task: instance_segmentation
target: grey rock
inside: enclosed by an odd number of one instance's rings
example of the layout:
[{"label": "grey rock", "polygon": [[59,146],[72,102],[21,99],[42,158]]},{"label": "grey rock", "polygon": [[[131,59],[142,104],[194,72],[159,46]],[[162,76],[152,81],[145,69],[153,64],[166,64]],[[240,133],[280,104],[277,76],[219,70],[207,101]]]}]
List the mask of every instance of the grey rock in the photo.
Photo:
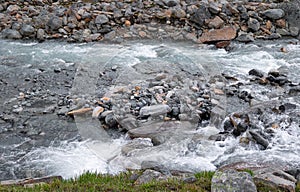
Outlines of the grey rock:
[{"label": "grey rock", "polygon": [[262,145],[265,149],[267,148],[269,144],[268,140],[267,140],[260,135],[260,134],[255,131],[250,130],[249,132],[253,138],[258,144]]},{"label": "grey rock", "polygon": [[143,184],[148,183],[152,181],[158,180],[159,178],[163,177],[162,173],[160,173],[160,172],[148,169],[146,170],[145,170],[141,176],[135,181],[135,184]]},{"label": "grey rock", "polygon": [[252,69],[247,73],[250,75],[256,76],[259,77],[263,77],[264,75],[265,74],[261,71],[256,69]]},{"label": "grey rock", "polygon": [[17,5],[9,5],[7,8],[7,12],[11,13],[12,12],[19,11],[21,8]]},{"label": "grey rock", "polygon": [[255,32],[259,30],[260,28],[260,24],[258,20],[256,19],[250,18],[248,21],[248,28]]},{"label": "grey rock", "polygon": [[295,0],[293,1],[288,1],[280,4],[279,6],[283,11],[284,9],[285,15],[284,19],[285,18],[289,24],[290,27],[298,27],[299,29],[300,17],[300,2],[299,0]]},{"label": "grey rock", "polygon": [[192,21],[200,26],[200,27],[204,25],[206,19],[210,19],[212,16],[207,6],[208,5],[203,4],[199,6],[199,7],[194,13],[191,17],[191,21]]},{"label": "grey rock", "polygon": [[148,106],[142,107],[139,114],[140,114],[141,117],[148,116],[148,115],[153,116],[157,116],[166,114],[171,111],[170,107],[167,105],[161,104],[163,105],[158,105]]},{"label": "grey rock", "polygon": [[297,181],[293,176],[281,170],[274,168],[264,168],[266,169],[261,169],[254,171],[254,179],[255,183],[263,183],[263,184],[273,188],[274,189],[279,189],[285,191],[295,191],[295,184]]},{"label": "grey rock", "polygon": [[129,130],[130,130],[134,129],[138,127],[137,120],[137,119],[132,116],[133,117],[128,117],[120,121],[119,120],[119,124],[123,127],[122,128],[128,131]]},{"label": "grey rock", "polygon": [[275,20],[280,19],[284,17],[285,13],[282,9],[271,9],[264,11],[263,14],[270,19],[274,19]]},{"label": "grey rock", "polygon": [[282,36],[289,36],[290,34],[290,32],[285,29],[279,28],[278,29],[277,27],[276,32]]},{"label": "grey rock", "polygon": [[34,34],[35,30],[33,26],[25,24],[24,24],[21,29],[20,31],[23,36],[29,36],[33,34]]},{"label": "grey rock", "polygon": [[143,161],[141,164],[141,169],[145,170],[147,169],[151,169],[159,172],[164,174],[165,175],[171,175],[170,171],[163,165],[158,162],[154,161]]},{"label": "grey rock", "polygon": [[240,191],[255,192],[257,191],[256,186],[250,174],[246,172],[239,172],[235,170],[230,169],[228,170],[220,171],[216,171],[212,179],[211,190],[211,192],[236,192]]},{"label": "grey rock", "polygon": [[100,24],[100,25],[108,23],[109,21],[108,17],[106,15],[100,14],[102,15],[98,15],[95,20],[95,24]]},{"label": "grey rock", "polygon": [[47,23],[47,25],[50,29],[51,30],[57,30],[62,27],[62,19],[56,16],[52,16],[54,17],[51,17]]},{"label": "grey rock", "polygon": [[277,33],[273,33],[270,35],[265,37],[265,39],[270,40],[277,39],[281,38],[281,35]]},{"label": "grey rock", "polygon": [[299,32],[300,29],[297,27],[291,27],[289,28],[291,36],[295,37],[298,36]]},{"label": "grey rock", "polygon": [[221,10],[218,5],[218,4],[214,2],[210,2],[209,5],[208,10],[209,8],[209,11],[213,14],[218,14]]},{"label": "grey rock", "polygon": [[240,34],[236,39],[237,41],[246,43],[250,42],[254,42],[254,38],[252,33],[242,33],[244,34]]},{"label": "grey rock", "polygon": [[1,34],[3,38],[14,39],[21,39],[22,37],[22,36],[19,32],[19,31],[11,29],[4,29]]},{"label": "grey rock", "polygon": [[38,29],[37,32],[37,39],[40,40],[44,40],[45,38],[45,33],[44,29]]},{"label": "grey rock", "polygon": [[104,35],[104,39],[110,41],[114,40],[116,36],[116,32],[114,31],[112,31]]}]

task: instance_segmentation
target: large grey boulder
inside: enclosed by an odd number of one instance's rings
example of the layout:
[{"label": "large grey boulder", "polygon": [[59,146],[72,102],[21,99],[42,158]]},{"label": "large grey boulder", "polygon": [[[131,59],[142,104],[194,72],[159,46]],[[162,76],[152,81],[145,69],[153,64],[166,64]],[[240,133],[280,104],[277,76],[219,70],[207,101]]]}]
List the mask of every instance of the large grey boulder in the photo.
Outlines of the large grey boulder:
[{"label": "large grey boulder", "polygon": [[1,34],[1,35],[3,38],[14,39],[21,39],[22,37],[22,36],[19,32],[19,31],[11,29],[4,29]]},{"label": "large grey boulder", "polygon": [[266,169],[261,169],[254,171],[254,180],[256,184],[262,184],[269,187],[273,188],[277,190],[278,189],[283,191],[287,191],[294,192],[295,190],[295,184],[297,181],[293,176],[281,170],[274,168],[264,168]]},{"label": "large grey boulder", "polygon": [[235,170],[231,169],[227,169],[229,170],[220,171],[216,171],[212,179],[211,192],[242,192],[240,191],[247,192],[256,192],[257,190],[251,175],[249,173],[245,172],[239,172]]},{"label": "large grey boulder", "polygon": [[263,14],[270,19],[274,19],[275,20],[280,19],[284,17],[285,13],[282,9],[271,9],[264,11]]}]

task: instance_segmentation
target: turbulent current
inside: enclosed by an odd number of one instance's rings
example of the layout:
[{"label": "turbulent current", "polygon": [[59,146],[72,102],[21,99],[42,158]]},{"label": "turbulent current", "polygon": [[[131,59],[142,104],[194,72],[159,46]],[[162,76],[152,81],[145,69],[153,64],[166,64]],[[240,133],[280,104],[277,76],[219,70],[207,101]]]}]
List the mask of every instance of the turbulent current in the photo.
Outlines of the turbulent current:
[{"label": "turbulent current", "polygon": [[[74,177],[86,171],[95,171],[101,173],[110,173],[114,174],[129,169],[140,169],[143,161],[155,161],[171,170],[194,172],[205,170],[214,170],[223,165],[238,162],[246,162],[257,166],[264,164],[274,164],[281,166],[300,167],[300,129],[299,125],[300,109],[299,89],[300,77],[300,42],[295,40],[269,41],[261,41],[251,44],[232,44],[229,50],[219,49],[209,45],[198,45],[181,42],[130,42],[122,44],[104,44],[100,43],[72,44],[57,41],[41,43],[8,41],[0,40],[0,72],[2,93],[0,99],[1,106],[7,106],[1,111],[0,132],[0,180],[32,176],[60,175],[66,178]],[[26,93],[27,88],[21,88],[17,81],[12,88],[17,91],[7,90],[8,84],[5,79],[14,78],[12,74],[24,74],[23,82],[32,82],[25,75],[37,74],[53,71],[57,74],[64,73],[69,66],[74,68],[72,80],[61,80],[66,84],[55,84],[56,79],[45,79],[46,84],[52,82],[47,89],[63,93],[65,88],[71,97],[75,95],[88,99],[93,99],[105,96],[114,97],[113,92],[116,88],[132,85],[137,85],[141,86],[158,73],[165,72],[182,77],[182,81],[188,86],[189,80],[199,77],[208,84],[214,83],[218,86],[226,86],[225,93],[213,103],[218,106],[222,106],[222,113],[213,112],[210,122],[203,126],[193,123],[181,124],[182,128],[174,130],[163,144],[156,145],[148,138],[140,138],[132,139],[125,133],[112,133],[102,128],[100,121],[93,119],[89,116],[76,116],[65,121],[73,121],[76,128],[75,132],[71,134],[61,133],[54,127],[52,132],[42,131],[37,131],[36,136],[22,135],[20,129],[29,125],[25,124],[8,126],[8,121],[14,118],[24,118],[18,115],[26,112],[26,107],[31,107],[28,103],[22,104],[22,110],[18,111],[19,105],[10,103],[17,102],[14,98],[23,96],[20,92]],[[237,135],[228,135],[223,139],[213,139],[215,135],[224,132],[224,122],[235,112],[249,114],[251,122],[267,133],[272,129],[266,149],[262,148],[254,142],[242,142],[248,133]],[[283,72],[290,85],[287,89],[280,85],[269,86],[253,83],[247,72],[255,68],[265,74],[271,71],[278,71]],[[110,69],[121,71],[114,79],[113,86],[108,82],[101,80],[101,74],[105,69]],[[251,94],[251,102],[245,104],[229,94],[232,87],[237,88],[240,93]],[[114,113],[119,113],[124,103],[115,99]],[[35,126],[25,131],[43,130],[42,123],[36,122]],[[178,90],[184,103],[187,92],[182,86]],[[218,84],[212,81],[215,76],[227,77]],[[258,118],[253,110],[258,109],[266,109]],[[51,111],[58,117],[60,108],[56,108]],[[276,114],[273,108],[279,108],[282,112]],[[298,91],[292,92],[288,95],[294,87],[298,87]],[[217,118],[222,118],[215,122],[211,120]],[[284,112],[280,106],[286,106]],[[49,112],[41,112],[42,116]],[[269,127],[264,126],[269,123]]]}]

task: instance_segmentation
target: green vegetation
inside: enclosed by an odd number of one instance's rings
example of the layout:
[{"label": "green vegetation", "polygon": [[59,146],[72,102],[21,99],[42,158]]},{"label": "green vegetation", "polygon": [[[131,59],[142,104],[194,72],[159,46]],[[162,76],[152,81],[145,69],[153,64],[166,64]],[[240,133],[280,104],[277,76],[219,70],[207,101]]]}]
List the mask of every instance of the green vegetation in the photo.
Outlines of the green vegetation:
[{"label": "green vegetation", "polygon": [[[26,188],[19,186],[10,186],[8,187],[0,186],[0,191],[7,192],[39,192],[41,191],[46,192],[50,191],[61,192],[85,191],[86,192],[102,191],[109,192],[113,191],[114,192],[120,191],[121,192],[151,192],[162,191],[160,192],[169,191],[178,191],[203,192],[210,191],[211,187],[211,180],[215,172],[208,171],[206,172],[195,173],[195,182],[190,183],[182,181],[178,179],[171,179],[164,181],[154,181],[145,184],[137,185],[133,179],[133,175],[138,175],[142,172],[128,172],[113,176],[93,173],[88,172],[82,175],[75,179],[65,180],[56,180],[49,184],[37,185],[32,188]],[[267,192],[271,191],[278,192],[283,190],[267,185],[263,183],[257,183],[257,188],[259,192]],[[298,183],[296,187],[296,192],[300,192],[300,183]],[[252,175],[253,174],[251,170],[244,170]]]},{"label": "green vegetation", "polygon": [[210,191],[211,179],[214,173],[215,172],[206,172],[198,173],[194,176],[198,179],[194,183],[189,183],[176,179],[171,179],[164,181],[153,181],[149,183],[139,185],[135,184],[131,177],[134,174],[139,174],[141,173],[133,172],[122,173],[116,176],[91,173],[88,172],[82,175],[75,179],[65,180],[61,181],[57,180],[49,184],[37,185],[32,188],[26,188],[18,186],[12,186],[8,187],[0,186],[0,191],[15,192],[26,191],[30,192],[51,191],[59,192],[72,191],[106,191],[120,191],[124,192],[157,191],[193,191],[197,192],[206,191]]}]

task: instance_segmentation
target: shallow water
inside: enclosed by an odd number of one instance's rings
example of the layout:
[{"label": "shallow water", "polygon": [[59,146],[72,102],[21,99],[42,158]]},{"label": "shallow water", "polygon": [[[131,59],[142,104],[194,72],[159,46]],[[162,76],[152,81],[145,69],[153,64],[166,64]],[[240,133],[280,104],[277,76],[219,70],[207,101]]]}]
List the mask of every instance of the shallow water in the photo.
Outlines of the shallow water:
[{"label": "shallow water", "polygon": [[[0,40],[0,72],[37,66],[46,68],[61,65],[75,65],[79,72],[82,68],[88,72],[86,76],[77,74],[72,85],[71,94],[97,95],[96,81],[99,76],[99,72],[104,68],[117,66],[127,69],[114,81],[118,85],[126,85],[133,82],[139,83],[156,72],[167,68],[175,73],[178,68],[193,76],[198,73],[208,79],[214,75],[225,73],[238,77],[243,77],[252,69],[258,69],[266,73],[271,70],[281,68],[287,68],[289,79],[296,83],[300,82],[300,43],[290,44],[290,41],[258,42],[254,44],[234,44],[233,49],[228,52],[222,49],[216,49],[211,46],[185,43],[129,42],[125,44],[117,44],[113,45],[97,43],[87,44],[69,44],[61,42],[31,43]],[[173,170],[196,172],[203,170],[214,170],[218,166],[230,162],[237,162],[242,161],[260,164],[278,161],[283,165],[300,166],[300,143],[299,139],[300,133],[299,122],[286,129],[277,129],[269,148],[261,152],[256,145],[245,147],[239,145],[239,139],[230,137],[223,141],[216,142],[208,139],[209,135],[217,134],[220,130],[212,126],[196,129],[192,126],[174,133],[166,143],[154,147],[149,139],[140,139],[130,140],[126,135],[113,139],[104,134],[98,135],[92,127],[88,134],[86,121],[82,123],[75,117],[78,130],[85,141],[79,141],[69,138],[62,140],[59,145],[48,146],[28,149],[29,152],[25,154],[24,151],[13,150],[14,146],[7,147],[0,144],[1,151],[5,151],[0,157],[2,162],[6,162],[2,166],[10,166],[9,171],[13,173],[21,169],[35,170],[42,175],[60,175],[66,178],[73,177],[87,171],[95,171],[103,173],[117,173],[128,168],[139,169],[142,161],[147,160],[156,161]],[[270,97],[264,96],[264,87],[244,87],[259,97],[259,102],[269,101]],[[121,153],[121,148],[128,143],[136,143],[144,147],[133,150],[125,155]],[[299,113],[300,97],[294,96],[291,102],[297,105],[294,113]],[[142,67],[143,71],[135,72],[135,67],[149,64],[150,68]],[[287,54],[280,51],[282,46],[287,48]],[[89,138],[91,133],[95,133],[95,138]],[[235,111],[235,109],[227,109],[227,111]],[[95,141],[91,139],[98,139],[101,141]],[[271,99],[277,100],[277,96]],[[242,111],[247,109],[238,109]]]}]

